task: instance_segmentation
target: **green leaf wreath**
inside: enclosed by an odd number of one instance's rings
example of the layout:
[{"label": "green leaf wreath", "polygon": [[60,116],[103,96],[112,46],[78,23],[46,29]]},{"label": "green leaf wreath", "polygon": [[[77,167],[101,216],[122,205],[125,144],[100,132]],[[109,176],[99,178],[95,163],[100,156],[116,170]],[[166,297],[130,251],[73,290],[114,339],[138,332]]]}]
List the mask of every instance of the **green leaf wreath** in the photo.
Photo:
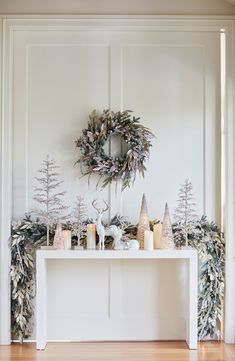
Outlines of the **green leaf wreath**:
[{"label": "green leaf wreath", "polygon": [[[102,183],[103,188],[114,181],[121,180],[123,189],[130,187],[131,183],[135,181],[137,170],[143,177],[146,170],[145,163],[149,156],[151,144],[151,140],[154,136],[149,129],[140,124],[139,118],[131,117],[132,112],[128,110],[121,112],[114,112],[110,110],[105,110],[100,115],[94,110],[90,115],[87,129],[84,129],[82,136],[75,141],[77,147],[80,149],[81,155],[77,162],[86,167],[86,171],[82,174],[87,175],[98,174]],[[103,146],[113,135],[120,135],[126,143],[128,148],[127,153],[121,156],[113,157],[105,153]]]}]

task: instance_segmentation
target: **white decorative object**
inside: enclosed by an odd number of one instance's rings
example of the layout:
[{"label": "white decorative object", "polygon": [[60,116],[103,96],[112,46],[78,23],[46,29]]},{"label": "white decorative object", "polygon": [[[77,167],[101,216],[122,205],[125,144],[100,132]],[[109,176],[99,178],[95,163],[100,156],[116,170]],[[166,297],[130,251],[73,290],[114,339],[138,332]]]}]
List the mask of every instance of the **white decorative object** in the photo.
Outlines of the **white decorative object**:
[{"label": "white decorative object", "polygon": [[34,195],[33,199],[41,205],[41,209],[34,209],[33,212],[35,214],[39,217],[46,223],[47,229],[47,246],[49,246],[49,235],[50,225],[57,222],[62,219],[67,218],[61,214],[67,207],[63,205],[62,199],[65,194],[65,191],[59,191],[59,187],[64,182],[59,180],[59,173],[56,171],[59,167],[55,164],[55,160],[50,159],[48,155],[47,158],[43,162],[42,168],[37,171],[41,175],[35,178],[39,184],[37,187],[34,187]]},{"label": "white decorative object", "polygon": [[144,249],[147,250],[152,250],[154,249],[153,236],[153,232],[149,230],[145,230],[144,237]]},{"label": "white decorative object", "polygon": [[137,240],[133,239],[134,240],[129,240],[125,241],[121,240],[117,243],[116,244],[114,249],[117,250],[139,250],[139,242]]},{"label": "white decorative object", "polygon": [[64,249],[67,250],[71,249],[71,231],[69,230],[63,230],[62,232],[62,236],[64,245]]},{"label": "white decorative object", "polygon": [[122,236],[122,229],[114,225],[112,225],[105,228],[105,236],[111,236],[113,239],[113,243],[114,243],[113,247],[114,249],[118,249],[118,246],[121,240]]},{"label": "white decorative object", "polygon": [[92,202],[93,207],[95,208],[97,212],[96,229],[97,233],[99,237],[99,249],[104,249],[105,247],[105,236],[110,236],[113,238],[114,242],[114,248],[118,247],[120,241],[122,236],[122,230],[118,227],[114,225],[108,226],[109,227],[104,227],[102,223],[102,219],[103,213],[107,211],[109,208],[108,204],[104,201],[105,205],[105,209],[97,208],[97,199]]},{"label": "white decorative object", "polygon": [[195,207],[196,209],[196,204],[194,200],[194,196],[192,191],[193,187],[191,182],[187,179],[186,179],[184,183],[185,184],[180,185],[180,187],[178,195],[178,202],[177,200],[178,205],[176,209],[175,210],[174,218],[176,223],[178,223],[185,234],[185,242],[186,248],[188,245],[188,234],[190,234],[194,231],[197,219],[198,218],[196,214]]},{"label": "white decorative object", "polygon": [[139,218],[137,235],[137,239],[140,243],[140,248],[143,249],[144,247],[144,236],[145,230],[150,230],[149,223],[148,211],[147,207],[147,203],[145,194],[143,194],[141,206],[140,216]]},{"label": "white decorative object", "polygon": [[139,250],[140,245],[138,241],[139,240],[134,240],[136,239],[128,241],[127,240],[128,246],[128,250]]},{"label": "white decorative object", "polygon": [[153,225],[154,241],[154,249],[160,249],[161,247],[161,240],[162,228],[162,224],[160,223]]},{"label": "white decorative object", "polygon": [[[36,290],[37,294],[36,313],[36,345],[37,349],[45,349],[47,342],[50,337],[48,333],[48,293],[47,291],[49,274],[51,267],[47,267],[51,260],[56,260],[62,264],[61,275],[64,265],[63,260],[99,260],[99,262],[106,262],[109,260],[125,260],[125,264],[129,261],[141,262],[150,260],[155,261],[157,266],[158,260],[165,261],[180,259],[189,261],[185,263],[188,280],[186,288],[188,297],[186,298],[187,304],[184,313],[185,319],[183,323],[186,323],[185,334],[185,338],[189,348],[192,349],[197,349],[197,309],[198,287],[198,263],[197,252],[194,248],[190,250],[163,250],[158,252],[154,251],[145,252],[127,251],[128,252],[108,250],[98,252],[90,251],[83,252],[53,251],[44,251],[38,250],[36,253],[37,261]],[[110,293],[106,294],[108,288],[105,288],[105,297],[109,299],[112,307],[114,301],[116,307],[119,294],[122,300],[124,295],[124,291],[121,287],[121,294],[116,290],[111,287],[108,291],[116,297],[110,297]],[[119,275],[126,271],[122,262],[110,262],[110,267],[114,266],[114,277],[117,276],[117,269]],[[119,322],[115,314],[111,313],[110,320],[113,324],[110,328],[111,332]],[[89,281],[88,285],[100,292],[99,286],[95,282],[91,283],[89,273]],[[64,323],[67,327],[66,332],[71,332],[69,322]],[[142,317],[140,317],[136,327],[141,327],[141,321]],[[110,277],[110,268],[107,266],[107,278]],[[98,329],[103,331],[101,321]],[[77,339],[82,337],[78,330]],[[157,307],[155,312],[162,312]],[[177,287],[182,287],[181,281]],[[88,297],[89,293],[85,292],[85,296]],[[69,293],[66,297],[73,297]],[[100,321],[96,318],[97,325]],[[155,273],[155,267],[151,268]],[[95,314],[91,312],[92,318]],[[78,287],[75,282],[74,287]],[[82,293],[82,289],[77,291]],[[171,287],[170,283],[167,287]],[[129,290],[129,298],[131,291]],[[126,300],[129,302],[130,298]]]},{"label": "white decorative object", "polygon": [[96,249],[96,225],[94,224],[88,224],[87,227],[87,249]]},{"label": "white decorative object", "polygon": [[64,248],[64,243],[62,231],[62,227],[60,222],[58,222],[56,228],[55,233],[53,246],[57,248],[55,249],[63,250]]},{"label": "white decorative object", "polygon": [[171,222],[170,219],[168,204],[166,202],[164,215],[162,228],[161,243],[161,248],[166,249],[172,249],[175,247],[173,235]]},{"label": "white decorative object", "polygon": [[86,229],[85,220],[87,217],[87,213],[86,215],[87,209],[86,205],[84,202],[84,198],[78,195],[74,206],[72,210],[71,215],[72,220],[71,222],[72,232],[77,238],[77,245],[80,246],[80,241],[82,236],[84,236]]}]

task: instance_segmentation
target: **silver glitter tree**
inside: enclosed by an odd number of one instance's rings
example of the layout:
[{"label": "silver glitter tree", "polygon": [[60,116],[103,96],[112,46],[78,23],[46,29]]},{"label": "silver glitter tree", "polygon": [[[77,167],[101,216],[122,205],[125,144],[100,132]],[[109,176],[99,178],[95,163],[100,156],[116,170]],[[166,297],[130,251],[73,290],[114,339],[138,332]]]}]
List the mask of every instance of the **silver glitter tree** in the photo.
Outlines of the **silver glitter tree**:
[{"label": "silver glitter tree", "polygon": [[64,191],[58,191],[63,181],[59,179],[58,166],[54,163],[56,162],[48,157],[42,162],[42,168],[38,170],[39,176],[35,178],[39,185],[34,188],[34,195],[33,199],[40,204],[41,208],[33,210],[33,213],[45,222],[47,227],[47,246],[49,246],[49,236],[50,226],[58,221],[67,218],[62,213],[68,208],[63,203],[62,199],[66,192]]},{"label": "silver glitter tree", "polygon": [[187,247],[188,245],[188,235],[192,233],[193,232],[195,228],[195,224],[197,220],[197,217],[195,209],[196,209],[196,204],[194,200],[194,196],[192,191],[193,189],[192,183],[187,178],[184,183],[185,184],[180,185],[180,187],[178,195],[177,207],[175,210],[174,218],[176,223],[178,223],[185,234],[185,242]]},{"label": "silver glitter tree", "polygon": [[60,249],[60,250],[64,249],[63,235],[62,230],[62,226],[60,222],[61,221],[59,221],[56,226],[54,238],[53,247],[54,245],[56,249]]},{"label": "silver glitter tree", "polygon": [[87,208],[84,202],[84,198],[78,195],[74,206],[72,210],[71,215],[72,220],[71,223],[72,229],[72,233],[76,236],[77,236],[78,241],[78,245],[79,245],[81,237],[84,233],[86,230],[86,226],[84,223],[87,217]]},{"label": "silver glitter tree", "polygon": [[161,240],[161,248],[167,249],[171,249],[175,247],[173,235],[172,228],[169,211],[168,205],[166,202],[164,215],[163,222]]},{"label": "silver glitter tree", "polygon": [[137,234],[137,240],[138,240],[140,244],[140,248],[143,249],[144,247],[144,236],[145,230],[150,230],[149,223],[148,211],[147,206],[147,202],[145,194],[143,194],[141,206],[141,209],[139,218]]}]

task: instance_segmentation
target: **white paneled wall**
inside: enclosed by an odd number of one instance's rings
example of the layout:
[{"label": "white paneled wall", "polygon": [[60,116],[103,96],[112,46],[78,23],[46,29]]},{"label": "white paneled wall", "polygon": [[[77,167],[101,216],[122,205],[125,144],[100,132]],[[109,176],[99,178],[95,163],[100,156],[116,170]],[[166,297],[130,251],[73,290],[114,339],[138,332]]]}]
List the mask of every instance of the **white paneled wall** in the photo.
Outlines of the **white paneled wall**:
[{"label": "white paneled wall", "polygon": [[[141,32],[134,33],[69,31],[39,32],[21,31],[14,34],[13,126],[13,217],[17,218],[33,207],[32,197],[35,173],[47,153],[53,156],[60,164],[67,191],[67,202],[70,206],[77,194],[86,194],[89,205],[96,193],[97,178],[93,179],[89,188],[86,178],[80,179],[80,168],[74,165],[78,155],[73,141],[81,134],[82,129],[86,127],[89,113],[94,109],[100,110],[110,107],[115,110],[124,109],[132,109],[135,115],[141,116],[141,121],[153,131],[156,136],[154,140],[145,180],[138,178],[134,187],[126,191],[122,198],[124,214],[129,216],[131,221],[137,222],[142,192],[146,192],[149,199],[150,216],[161,218],[164,204],[167,200],[173,211],[179,183],[188,177],[192,180],[196,194],[199,214],[205,213],[212,219],[220,220],[220,179],[219,154],[220,150],[219,65],[220,38],[218,34],[200,35],[201,34]],[[112,214],[121,209],[119,193],[112,192]],[[108,198],[107,189],[102,192],[102,197]]]},{"label": "white paneled wall", "polygon": [[[164,204],[168,201],[172,215],[176,202],[178,186],[187,177],[192,180],[198,205],[198,215],[206,213],[210,219],[220,222],[220,38],[219,32],[159,31],[154,27],[150,29],[133,27],[131,32],[126,25],[115,28],[79,27],[74,19],[70,24],[57,23],[47,20],[43,26],[35,20],[12,33],[11,51],[9,59],[12,78],[10,94],[12,118],[13,200],[13,218],[17,219],[35,206],[32,199],[35,173],[47,153],[59,162],[67,193],[65,202],[71,206],[77,194],[84,195],[87,202],[90,216],[95,216],[90,203],[94,197],[107,199],[111,204],[110,215],[121,212],[133,222],[137,223],[142,193],[146,193],[148,202],[150,218],[162,219]],[[185,301],[183,264],[179,262],[129,264],[124,262],[118,265],[98,264],[84,261],[80,264],[66,262],[61,270],[56,262],[51,263],[48,283],[49,334],[51,339],[122,339],[121,332],[131,316],[132,323],[129,330],[125,327],[124,339],[184,339],[184,309]],[[134,186],[122,194],[114,188],[96,191],[96,179],[92,179],[89,187],[86,178],[80,178],[80,170],[74,164],[78,156],[74,141],[86,126],[89,113],[94,109],[101,110],[110,107],[114,110],[132,109],[135,115],[141,116],[141,121],[156,134],[147,167],[148,171],[144,179],[138,178]],[[102,323],[102,338],[99,328],[95,328],[96,320],[103,321],[108,315],[109,286],[120,290],[117,300],[119,329],[115,329],[117,314],[107,323]],[[133,325],[138,325],[139,317],[146,321],[141,332],[133,333]],[[85,331],[88,324],[92,329],[92,335]],[[118,274],[112,278],[112,270],[118,268]],[[72,322],[76,313],[76,328]],[[94,283],[95,288],[87,287]]]}]

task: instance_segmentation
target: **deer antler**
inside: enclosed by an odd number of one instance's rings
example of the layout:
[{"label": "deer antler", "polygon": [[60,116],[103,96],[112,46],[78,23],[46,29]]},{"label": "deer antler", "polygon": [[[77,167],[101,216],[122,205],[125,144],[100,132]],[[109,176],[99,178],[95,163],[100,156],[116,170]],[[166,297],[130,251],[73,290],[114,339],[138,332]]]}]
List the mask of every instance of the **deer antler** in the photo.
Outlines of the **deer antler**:
[{"label": "deer antler", "polygon": [[121,218],[120,218],[119,222],[120,220],[120,227],[122,230],[123,232],[124,230],[127,226],[128,222],[127,224],[127,221],[126,221]]},{"label": "deer antler", "polygon": [[95,199],[92,201],[92,205],[97,212],[100,213],[101,211],[101,209],[99,208],[97,208],[97,199]]},{"label": "deer antler", "polygon": [[106,206],[106,208],[102,209],[102,213],[106,212],[109,208],[109,207],[108,203],[104,200],[103,201]]},{"label": "deer antler", "polygon": [[97,207],[97,199],[95,199],[92,201],[92,205],[99,214],[103,214],[105,212],[109,209],[109,207],[108,203],[104,200],[103,202],[105,203],[106,207],[103,209]]}]

